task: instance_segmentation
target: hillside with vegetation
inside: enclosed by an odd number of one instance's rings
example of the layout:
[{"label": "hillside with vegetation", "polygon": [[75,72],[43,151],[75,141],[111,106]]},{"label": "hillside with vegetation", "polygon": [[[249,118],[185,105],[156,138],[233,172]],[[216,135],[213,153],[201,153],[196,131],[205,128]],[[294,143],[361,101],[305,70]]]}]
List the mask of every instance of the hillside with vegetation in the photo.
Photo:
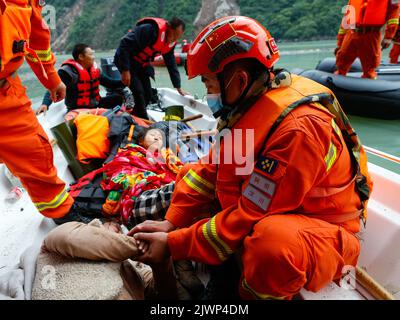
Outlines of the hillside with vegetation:
[{"label": "hillside with vegetation", "polygon": [[[202,0],[106,0],[47,0],[48,4],[55,6],[57,13],[57,30],[52,32],[56,51],[69,51],[75,42],[85,42],[90,44],[96,49],[111,49],[117,46],[121,37],[131,28],[138,19],[145,16],[160,16],[168,19],[174,16],[181,17],[187,24],[186,38],[191,39],[195,36],[193,23],[201,7]],[[270,30],[277,40],[294,40],[298,41],[334,38],[336,34],[341,17],[341,9],[348,1],[324,0],[237,0],[242,14],[257,19]]]}]

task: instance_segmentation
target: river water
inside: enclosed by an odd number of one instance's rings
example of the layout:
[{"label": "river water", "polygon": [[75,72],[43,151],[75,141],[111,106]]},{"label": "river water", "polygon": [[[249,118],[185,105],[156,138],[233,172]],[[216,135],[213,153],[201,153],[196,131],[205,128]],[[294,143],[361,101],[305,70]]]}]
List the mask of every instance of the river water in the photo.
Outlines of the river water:
[{"label": "river water", "polygon": [[[366,118],[350,115],[349,117],[358,134],[365,145],[399,157],[400,157],[400,120],[385,120]],[[281,54],[281,58],[277,66],[291,70],[295,68],[308,69],[314,69],[318,62],[324,58],[333,56],[333,50],[335,46],[335,41],[309,41],[311,42],[282,43],[279,45]],[[19,73],[24,83],[28,88],[28,94],[36,105],[39,102],[45,91],[26,64],[21,69]],[[180,67],[183,88],[201,98],[205,95],[205,89],[199,78],[188,81],[185,75],[184,69]],[[156,68],[156,82],[152,84],[155,87],[171,87],[171,83],[166,68]],[[373,155],[369,155],[370,161],[400,174],[400,165],[386,160],[383,160]],[[102,57],[113,56],[114,52],[96,52],[96,58],[99,59]],[[57,68],[62,61],[70,57],[66,55],[61,55],[57,57]],[[383,60],[388,60],[388,50],[383,53]]]}]

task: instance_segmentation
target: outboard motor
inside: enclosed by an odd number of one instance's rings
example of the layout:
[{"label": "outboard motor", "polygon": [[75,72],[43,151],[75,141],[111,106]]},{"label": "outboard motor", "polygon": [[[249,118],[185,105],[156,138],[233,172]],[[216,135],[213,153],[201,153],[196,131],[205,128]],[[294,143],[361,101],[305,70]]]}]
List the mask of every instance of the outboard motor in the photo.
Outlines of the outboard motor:
[{"label": "outboard motor", "polygon": [[[121,75],[117,67],[115,66],[113,57],[105,57],[107,58],[102,58],[100,59],[101,63],[101,69],[103,74],[114,80],[121,80]],[[124,97],[125,105],[126,109],[132,109],[134,105],[134,101],[133,96],[129,88],[119,89],[114,89],[106,88],[107,92],[106,96],[116,93]]]}]

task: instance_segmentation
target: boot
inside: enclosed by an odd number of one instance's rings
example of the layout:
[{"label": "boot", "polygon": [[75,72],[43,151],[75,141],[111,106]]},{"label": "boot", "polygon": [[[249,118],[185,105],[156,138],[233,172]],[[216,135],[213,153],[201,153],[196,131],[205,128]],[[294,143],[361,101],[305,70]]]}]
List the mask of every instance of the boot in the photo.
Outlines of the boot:
[{"label": "boot", "polygon": [[151,298],[152,294],[156,294],[155,298],[161,300],[178,300],[178,295],[177,282],[173,271],[173,267],[172,260],[168,258],[165,262],[157,264],[151,264],[153,278],[152,282],[147,290],[149,294],[149,298]]},{"label": "boot", "polygon": [[121,268],[120,272],[123,282],[124,286],[130,295],[133,300],[145,300],[145,286],[144,282],[142,278],[133,265],[127,260],[121,264]]},{"label": "boot", "polygon": [[221,265],[213,266],[208,266],[210,278],[203,295],[202,294],[201,300],[225,300],[236,301],[240,300],[239,292],[238,291],[240,276],[240,271],[234,258],[230,257],[228,260],[224,261]]},{"label": "boot", "polygon": [[196,274],[191,261],[189,260],[182,260],[180,261],[174,261],[174,265],[177,281],[191,294],[192,299],[196,299],[200,297],[205,289],[203,284]]}]

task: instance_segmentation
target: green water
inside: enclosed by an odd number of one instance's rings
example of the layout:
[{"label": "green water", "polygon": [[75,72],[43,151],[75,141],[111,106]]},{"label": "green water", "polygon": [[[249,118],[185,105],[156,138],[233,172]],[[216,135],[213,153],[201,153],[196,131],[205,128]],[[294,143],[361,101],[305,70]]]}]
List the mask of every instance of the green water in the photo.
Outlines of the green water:
[{"label": "green water", "polygon": [[[396,156],[400,158],[400,120],[383,120],[366,118],[354,116],[348,116],[364,144],[368,146]],[[286,43],[280,43],[281,58],[277,66],[291,70],[295,68],[308,69],[313,69],[319,61],[327,57],[333,57],[332,53],[335,46],[335,41],[312,41],[310,42]],[[28,67],[24,65],[19,73],[24,83],[28,88],[28,95],[32,98],[34,102],[38,102],[43,95],[45,91],[36,79]],[[205,89],[199,78],[188,81],[185,75],[184,69],[180,67],[183,88],[201,98],[205,95]],[[152,85],[155,87],[171,87],[171,83],[166,68],[156,68],[156,82]],[[373,155],[368,155],[371,162],[384,167],[400,174],[400,165],[396,164]],[[113,56],[114,52],[97,52],[96,56],[98,60],[102,57]],[[62,55],[57,57],[57,68],[62,61],[66,60],[70,56]],[[388,51],[384,52],[383,60],[387,60]]]}]

